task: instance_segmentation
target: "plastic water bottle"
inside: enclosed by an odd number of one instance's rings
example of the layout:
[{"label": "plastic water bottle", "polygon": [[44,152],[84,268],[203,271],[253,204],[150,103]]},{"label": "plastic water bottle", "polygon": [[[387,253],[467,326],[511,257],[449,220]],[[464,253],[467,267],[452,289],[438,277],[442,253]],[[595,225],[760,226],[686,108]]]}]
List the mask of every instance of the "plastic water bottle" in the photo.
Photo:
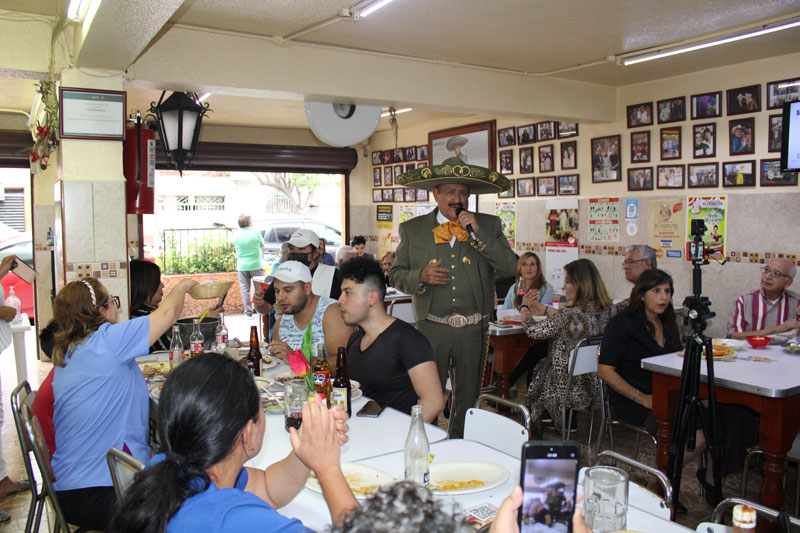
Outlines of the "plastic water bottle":
[{"label": "plastic water bottle", "polygon": [[9,294],[5,301],[5,305],[13,308],[16,310],[16,314],[15,318],[19,316],[21,308],[21,303],[19,299],[15,294],[14,287],[11,287]]},{"label": "plastic water bottle", "polygon": [[411,420],[409,432],[406,440],[404,454],[405,480],[414,482],[422,485],[428,488],[429,482],[429,456],[430,450],[428,441],[423,422],[422,405],[413,405],[411,413]]}]

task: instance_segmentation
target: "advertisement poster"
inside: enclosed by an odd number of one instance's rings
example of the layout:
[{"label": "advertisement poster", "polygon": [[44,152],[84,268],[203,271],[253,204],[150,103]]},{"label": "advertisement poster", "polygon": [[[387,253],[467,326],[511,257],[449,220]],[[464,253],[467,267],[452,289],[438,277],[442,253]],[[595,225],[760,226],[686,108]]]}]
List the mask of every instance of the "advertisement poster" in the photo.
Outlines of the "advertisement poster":
[{"label": "advertisement poster", "polygon": [[685,234],[684,204],[683,200],[650,200],[648,209],[649,239],[648,243],[656,252],[658,259],[682,259],[685,248],[684,240]]},{"label": "advertisement poster", "polygon": [[689,196],[687,202],[686,242],[693,240],[691,233],[691,220],[701,219],[705,220],[706,230],[703,240],[706,250],[706,255],[713,255],[718,254],[725,257],[726,211],[726,195],[717,196]]},{"label": "advertisement poster", "polygon": [[504,234],[512,249],[515,249],[516,223],[516,201],[496,201],[495,206],[495,215],[500,218],[502,225]]},{"label": "advertisement poster", "polygon": [[436,208],[436,204],[416,204],[415,208],[416,210],[416,216],[421,216],[429,213]]},{"label": "advertisement poster", "polygon": [[601,242],[619,242],[619,229],[620,203],[618,198],[594,198],[589,200],[589,218],[588,237],[590,241]]},{"label": "advertisement poster", "polygon": [[393,205],[377,205],[377,228],[392,229],[393,211]]},{"label": "advertisement poster", "polygon": [[563,267],[568,263],[578,259],[578,242],[579,228],[578,199],[573,199],[546,200],[545,211],[546,215],[545,274],[546,280],[552,285],[557,293],[561,293],[564,282],[564,274]]},{"label": "advertisement poster", "polygon": [[388,252],[392,251],[392,231],[391,227],[389,228],[378,228],[378,253],[377,257],[382,257]]},{"label": "advertisement poster", "polygon": [[399,223],[401,224],[415,217],[415,213],[414,204],[403,204],[399,206]]}]

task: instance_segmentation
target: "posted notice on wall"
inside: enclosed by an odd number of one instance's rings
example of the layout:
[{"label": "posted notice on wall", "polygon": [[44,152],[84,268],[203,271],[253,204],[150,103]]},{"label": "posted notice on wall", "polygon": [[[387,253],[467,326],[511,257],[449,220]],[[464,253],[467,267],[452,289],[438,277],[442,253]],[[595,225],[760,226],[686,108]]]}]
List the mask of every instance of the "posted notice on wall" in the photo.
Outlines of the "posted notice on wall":
[{"label": "posted notice on wall", "polygon": [[416,216],[421,216],[429,213],[434,210],[438,206],[435,204],[415,204],[415,210]]},{"label": "posted notice on wall", "polygon": [[717,196],[689,196],[687,200],[686,242],[693,241],[691,233],[691,224],[693,220],[701,219],[705,221],[706,231],[702,239],[705,246],[706,255],[713,255],[717,257],[725,257],[726,211],[726,195]]},{"label": "posted notice on wall", "polygon": [[652,200],[649,202],[648,215],[649,235],[648,244],[655,250],[658,259],[681,259],[685,250],[684,239],[685,233],[684,200]]},{"label": "posted notice on wall", "polygon": [[573,199],[546,200],[546,214],[547,234],[545,246],[545,278],[554,288],[556,292],[561,292],[564,282],[564,266],[568,263],[578,259],[578,241],[579,229],[578,200]]},{"label": "posted notice on wall", "polygon": [[589,217],[588,237],[590,241],[601,242],[619,242],[619,229],[620,207],[619,198],[593,198],[589,200]]},{"label": "posted notice on wall", "polygon": [[401,224],[415,217],[415,213],[414,204],[403,204],[399,206],[399,223]]},{"label": "posted notice on wall", "polygon": [[512,249],[516,248],[515,244],[516,228],[516,201],[496,201],[495,206],[495,215],[500,218],[504,234]]},{"label": "posted notice on wall", "polygon": [[392,229],[393,211],[393,205],[377,205],[377,228]]}]

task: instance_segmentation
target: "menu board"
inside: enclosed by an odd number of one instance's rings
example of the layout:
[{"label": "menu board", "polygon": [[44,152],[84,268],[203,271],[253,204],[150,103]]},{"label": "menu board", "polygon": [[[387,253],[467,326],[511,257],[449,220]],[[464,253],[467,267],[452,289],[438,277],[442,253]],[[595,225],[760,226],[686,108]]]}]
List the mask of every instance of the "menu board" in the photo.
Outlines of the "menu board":
[{"label": "menu board", "polygon": [[619,228],[620,206],[619,198],[594,198],[589,200],[589,218],[588,237],[590,241],[605,242],[619,242]]}]

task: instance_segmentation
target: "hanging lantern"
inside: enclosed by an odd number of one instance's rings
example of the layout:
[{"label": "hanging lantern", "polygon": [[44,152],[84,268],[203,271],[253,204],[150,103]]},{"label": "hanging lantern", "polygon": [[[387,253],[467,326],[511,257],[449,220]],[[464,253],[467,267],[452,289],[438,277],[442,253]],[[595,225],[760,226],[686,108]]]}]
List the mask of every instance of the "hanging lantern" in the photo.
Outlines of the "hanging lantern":
[{"label": "hanging lantern", "polygon": [[152,101],[150,111],[156,116],[162,147],[170,163],[182,174],[182,170],[191,165],[196,149],[203,116],[210,111],[208,103],[200,103],[196,93],[173,92],[165,101],[164,96],[164,91],[157,105]]}]

